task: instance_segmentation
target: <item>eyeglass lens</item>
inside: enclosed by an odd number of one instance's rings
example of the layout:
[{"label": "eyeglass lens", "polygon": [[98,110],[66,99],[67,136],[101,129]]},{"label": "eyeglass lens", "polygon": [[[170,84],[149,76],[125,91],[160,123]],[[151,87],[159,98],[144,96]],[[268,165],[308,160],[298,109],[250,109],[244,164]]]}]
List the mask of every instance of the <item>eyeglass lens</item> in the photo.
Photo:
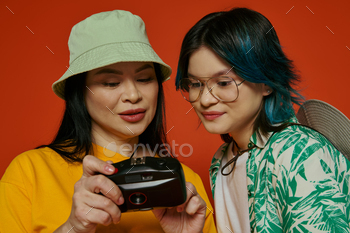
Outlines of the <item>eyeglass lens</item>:
[{"label": "eyeglass lens", "polygon": [[203,91],[204,89],[205,81],[201,81],[197,79],[191,78],[185,78],[180,81],[181,93],[186,100],[190,102],[194,102],[200,97],[201,93],[206,95],[211,93],[214,97],[222,101],[233,101],[237,99],[238,95],[238,87],[236,83],[232,78],[224,76],[219,77],[215,77],[211,78],[206,81],[208,90]]}]

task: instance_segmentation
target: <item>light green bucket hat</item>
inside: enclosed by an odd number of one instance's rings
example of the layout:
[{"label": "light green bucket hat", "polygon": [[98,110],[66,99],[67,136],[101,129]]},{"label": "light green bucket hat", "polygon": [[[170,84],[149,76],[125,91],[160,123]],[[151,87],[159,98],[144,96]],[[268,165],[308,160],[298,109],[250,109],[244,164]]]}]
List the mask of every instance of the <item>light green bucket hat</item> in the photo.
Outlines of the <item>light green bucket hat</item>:
[{"label": "light green bucket hat", "polygon": [[77,74],[119,62],[154,62],[160,64],[163,81],[168,80],[172,72],[171,68],[160,59],[151,46],[147,35],[144,22],[139,16],[135,15],[130,12],[121,10],[113,10],[115,11],[104,12],[95,14],[76,24],[71,31],[68,43],[70,55],[69,67],[60,79],[53,83],[52,88],[56,95],[63,99],[66,79]]}]

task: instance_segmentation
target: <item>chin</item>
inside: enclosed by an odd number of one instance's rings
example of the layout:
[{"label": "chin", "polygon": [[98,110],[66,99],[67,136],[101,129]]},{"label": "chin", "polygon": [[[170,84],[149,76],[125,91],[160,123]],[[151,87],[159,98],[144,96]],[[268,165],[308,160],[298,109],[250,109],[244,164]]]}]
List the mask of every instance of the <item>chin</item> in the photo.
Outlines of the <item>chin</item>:
[{"label": "chin", "polygon": [[146,129],[146,127],[142,126],[128,126],[127,131],[126,131],[128,135],[136,137],[134,136],[138,136],[142,134]]},{"label": "chin", "polygon": [[217,127],[217,124],[216,126],[214,125],[207,125],[203,123],[204,126],[207,131],[212,134],[224,134],[228,133],[228,130],[226,129],[220,128],[222,127]]}]

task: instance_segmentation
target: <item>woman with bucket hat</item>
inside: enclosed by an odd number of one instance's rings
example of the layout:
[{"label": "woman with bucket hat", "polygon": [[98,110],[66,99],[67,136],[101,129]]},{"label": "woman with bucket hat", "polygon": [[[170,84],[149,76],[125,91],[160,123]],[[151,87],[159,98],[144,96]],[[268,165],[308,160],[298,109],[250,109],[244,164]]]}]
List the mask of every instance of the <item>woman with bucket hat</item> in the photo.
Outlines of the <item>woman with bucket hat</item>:
[{"label": "woman with bucket hat", "polygon": [[350,232],[350,162],[322,135],[314,130],[299,124],[293,109],[293,104],[300,104],[302,97],[294,88],[294,84],[299,80],[293,69],[292,61],[285,56],[274,28],[267,18],[255,11],[244,8],[235,8],[231,10],[208,14],[196,23],[186,35],[182,43],[176,80],[176,85],[186,100],[190,102],[207,131],[214,134],[220,134],[225,143],[219,148],[213,158],[209,173],[215,206],[216,223],[218,232],[262,232]]},{"label": "woman with bucket hat", "polygon": [[63,76],[52,85],[53,91],[61,98],[65,100],[66,107],[61,125],[55,138],[51,144],[25,152],[15,158],[7,169],[0,183],[0,231],[4,233],[9,232],[187,232],[216,232],[210,204],[200,177],[187,167],[182,165],[187,183],[187,201],[178,207],[148,211],[121,213],[117,205],[121,205],[125,201],[119,189],[111,180],[100,174],[111,175],[117,170],[110,164],[128,159],[131,154],[137,156],[142,153],[134,145],[147,145],[149,155],[154,152],[159,155],[165,155],[161,145],[166,143],[164,124],[164,100],[162,82],[168,79],[171,73],[171,68],[161,60],[152,48],[148,40],[144,24],[141,18],[126,11],[116,10],[96,14],[89,17],[75,25],[72,29],[68,43],[70,52],[70,66]]}]

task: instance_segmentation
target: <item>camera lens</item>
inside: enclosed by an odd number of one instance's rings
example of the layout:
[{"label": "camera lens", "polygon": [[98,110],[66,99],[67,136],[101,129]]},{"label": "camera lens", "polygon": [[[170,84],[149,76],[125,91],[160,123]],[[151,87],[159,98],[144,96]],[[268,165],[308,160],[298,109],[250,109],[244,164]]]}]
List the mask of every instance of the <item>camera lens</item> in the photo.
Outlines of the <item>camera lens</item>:
[{"label": "camera lens", "polygon": [[146,195],[142,193],[141,193],[137,192],[139,193],[134,193],[129,196],[129,199],[132,204],[137,205],[141,205],[145,203],[147,199]]}]

